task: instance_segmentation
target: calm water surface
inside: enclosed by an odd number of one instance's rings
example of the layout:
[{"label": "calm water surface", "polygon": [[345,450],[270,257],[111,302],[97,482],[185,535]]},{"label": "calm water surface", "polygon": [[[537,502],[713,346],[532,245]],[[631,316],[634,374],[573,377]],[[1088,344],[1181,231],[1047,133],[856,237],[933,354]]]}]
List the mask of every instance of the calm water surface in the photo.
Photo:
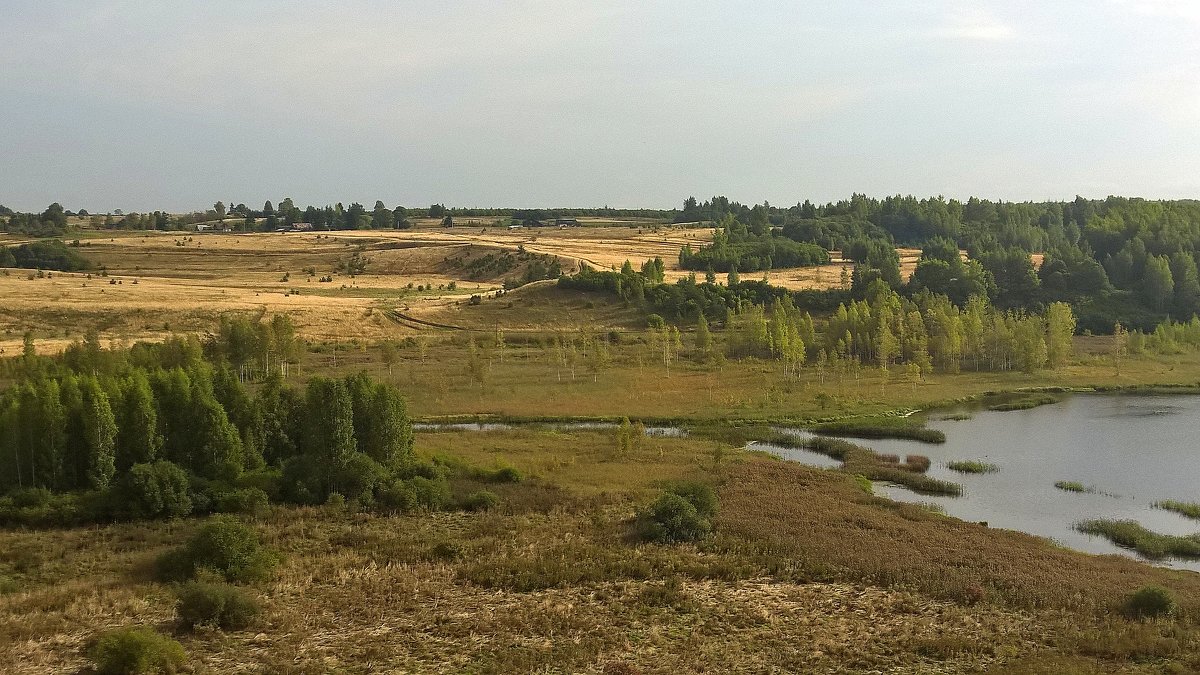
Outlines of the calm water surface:
[{"label": "calm water surface", "polygon": [[[939,420],[934,412],[927,426],[945,432],[948,441],[940,446],[896,439],[854,441],[882,453],[927,455],[934,462],[927,475],[963,485],[962,497],[921,496],[899,486],[877,483],[876,494],[898,500],[941,504],[947,514],[968,521],[987,521],[990,526],[1019,530],[1053,539],[1061,545],[1088,552],[1135,554],[1115,546],[1105,539],[1082,534],[1071,528],[1075,522],[1095,518],[1131,519],[1156,532],[1179,535],[1200,532],[1200,522],[1151,506],[1156,501],[1168,499],[1200,503],[1200,396],[1073,395],[1056,404],[1023,411],[976,411],[971,419],[961,421]],[[1001,471],[989,474],[961,474],[945,468],[948,461],[975,459],[997,464]],[[1053,487],[1058,480],[1077,481],[1098,491],[1090,494],[1069,493]],[[1200,561],[1168,560],[1160,564],[1200,571]]]}]

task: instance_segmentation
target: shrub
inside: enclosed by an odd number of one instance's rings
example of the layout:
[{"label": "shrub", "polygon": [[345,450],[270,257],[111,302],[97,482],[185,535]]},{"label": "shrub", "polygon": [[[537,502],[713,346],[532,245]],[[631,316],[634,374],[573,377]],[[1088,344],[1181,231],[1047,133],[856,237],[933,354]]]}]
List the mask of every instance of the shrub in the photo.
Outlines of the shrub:
[{"label": "shrub", "polygon": [[430,552],[433,557],[440,560],[453,561],[461,559],[464,554],[462,547],[453,542],[440,542],[431,548]]},{"label": "shrub", "polygon": [[0,498],[0,525],[10,525],[30,527],[45,527],[73,525],[92,520],[103,520],[108,517],[109,501],[105,492],[94,491],[77,494],[54,494],[41,489],[16,490],[11,496]]},{"label": "shrub", "polygon": [[177,610],[181,624],[186,629],[191,629],[198,625],[208,625],[215,626],[227,631],[234,631],[246,629],[260,613],[258,605],[254,598],[242,590],[226,584],[193,582],[180,586],[176,591],[178,601]]},{"label": "shrub", "polygon": [[706,519],[710,519],[716,515],[718,504],[718,498],[711,486],[706,483],[693,481],[678,484],[671,487],[668,491],[685,499],[695,508],[699,516]]},{"label": "shrub", "polygon": [[90,651],[90,656],[99,675],[128,675],[148,673],[174,673],[185,663],[186,655],[182,646],[176,641],[146,628],[124,628],[102,635]]},{"label": "shrub", "polygon": [[416,476],[406,479],[396,479],[380,490],[377,499],[379,504],[389,510],[408,512],[420,509],[433,510],[443,509],[452,500],[449,484],[443,476],[439,475],[435,478],[428,478],[424,476]]},{"label": "shrub", "polygon": [[12,501],[12,505],[17,508],[39,508],[44,507],[50,504],[53,498],[52,492],[45,488],[19,488],[10,492],[9,497]]},{"label": "shrub", "polygon": [[283,497],[289,501],[299,504],[315,505],[323,502],[327,495],[320,463],[317,459],[309,455],[297,455],[287,460],[283,465],[281,478]]},{"label": "shrub", "polygon": [[240,583],[257,581],[267,578],[277,562],[276,556],[261,546],[257,536],[252,529],[243,524],[228,519],[217,519],[201,528],[187,544],[160,557],[158,563],[160,576],[168,580],[191,580],[200,570],[208,570],[231,582]]},{"label": "shrub", "polygon": [[236,481],[237,486],[243,488],[256,488],[263,491],[267,495],[270,502],[277,502],[282,500],[283,494],[283,485],[282,472],[277,469],[261,469],[256,471],[244,473]]},{"label": "shrub", "polygon": [[646,318],[646,324],[648,329],[661,329],[666,325],[663,317],[657,314],[649,314]]},{"label": "shrub", "polygon": [[470,511],[487,511],[496,507],[499,503],[500,499],[495,493],[487,490],[482,490],[469,494],[462,502],[463,509]]},{"label": "shrub", "polygon": [[669,543],[697,541],[707,536],[711,529],[711,523],[699,514],[695,506],[686,498],[673,492],[667,492],[662,495],[645,511],[639,517],[641,536],[650,541]]},{"label": "shrub", "polygon": [[343,466],[336,471],[333,480],[336,489],[346,500],[359,500],[363,497],[373,495],[376,486],[386,478],[386,472],[382,466],[370,457],[361,453],[354,453],[348,458]]},{"label": "shrub", "polygon": [[490,480],[496,483],[518,483],[522,481],[523,477],[519,470],[513,467],[503,467],[491,473]]},{"label": "shrub", "polygon": [[264,490],[253,487],[247,487],[219,493],[216,497],[216,510],[223,513],[230,513],[253,514],[261,512],[269,503],[269,496]]},{"label": "shrub", "polygon": [[1124,606],[1125,613],[1134,618],[1158,618],[1172,615],[1176,608],[1176,603],[1172,594],[1167,589],[1157,586],[1149,585],[1141,588],[1131,594],[1127,599]]},{"label": "shrub", "polygon": [[115,489],[115,508],[121,516],[131,519],[165,519],[183,517],[192,512],[193,506],[188,478],[183,469],[168,461],[159,461],[152,463],[135,464],[122,476]]}]

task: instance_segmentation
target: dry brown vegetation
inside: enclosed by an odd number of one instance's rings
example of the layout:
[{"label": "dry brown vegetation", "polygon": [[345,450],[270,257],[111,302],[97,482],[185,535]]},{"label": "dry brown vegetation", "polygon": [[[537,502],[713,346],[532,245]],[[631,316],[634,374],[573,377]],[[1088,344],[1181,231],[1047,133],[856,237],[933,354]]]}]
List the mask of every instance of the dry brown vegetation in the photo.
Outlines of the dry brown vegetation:
[{"label": "dry brown vegetation", "polygon": [[[669,281],[690,274],[677,266],[678,252],[683,244],[701,245],[711,238],[711,231],[637,222],[622,226],[530,229],[426,227],[414,230],[244,234],[180,232],[87,232],[80,251],[97,266],[90,274],[53,273],[50,278],[28,280],[28,270],[11,270],[0,278],[0,347],[7,355],[19,349],[22,333],[33,329],[47,354],[61,349],[86,328],[97,328],[109,339],[155,339],[173,331],[209,330],[223,312],[289,313],[303,337],[319,340],[375,340],[413,332],[411,326],[391,320],[381,311],[393,307],[418,317],[447,317],[466,307],[469,295],[494,293],[513,272],[472,279],[449,260],[467,261],[487,254],[519,249],[557,257],[567,272],[583,264],[605,269],[662,256]],[[835,287],[842,283],[843,261],[824,266],[771,271],[767,276],[773,284],[795,289]],[[561,318],[534,313],[515,318],[514,328],[559,326]],[[370,260],[363,274],[337,273],[337,265],[357,252]],[[920,251],[901,249],[902,274],[911,274]],[[605,325],[632,326],[629,312]],[[505,316],[487,316],[485,321],[506,321]],[[328,274],[333,282],[318,281]]]},{"label": "dry brown vegetation", "polygon": [[[649,439],[626,455],[616,455],[611,432],[523,430],[483,434],[421,433],[419,451],[479,466],[512,465],[534,476],[521,483],[495,486],[502,500],[498,511],[384,516],[325,508],[275,508],[252,522],[267,544],[284,554],[284,562],[272,580],[251,588],[264,606],[264,617],[248,631],[224,633],[210,629],[177,633],[198,672],[347,672],[827,672],[955,673],[999,668],[1007,672],[1157,672],[1165,666],[1196,668],[1194,616],[1200,585],[1183,573],[1160,570],[1117,557],[1096,557],[1055,549],[1032,537],[961,523],[865,495],[848,477],[738,453],[714,469],[708,440]],[[0,569],[10,582],[0,597],[0,668],[6,672],[60,672],[84,666],[83,646],[102,629],[135,624],[176,632],[170,588],[151,579],[155,556],[188,538],[200,521],[185,521],[0,534]],[[629,517],[664,480],[689,476],[719,482],[721,501],[716,536],[698,546],[643,545],[629,539]],[[1173,623],[1140,624],[1109,616],[1107,607],[1129,589],[1155,582],[1177,593],[1188,614]]]}]

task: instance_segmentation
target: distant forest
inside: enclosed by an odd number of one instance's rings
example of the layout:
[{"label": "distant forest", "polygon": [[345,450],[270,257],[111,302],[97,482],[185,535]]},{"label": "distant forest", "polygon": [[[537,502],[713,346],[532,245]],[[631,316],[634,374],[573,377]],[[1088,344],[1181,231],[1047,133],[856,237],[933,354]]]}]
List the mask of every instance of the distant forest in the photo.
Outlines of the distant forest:
[{"label": "distant forest", "polygon": [[[202,214],[107,214],[91,217],[97,226],[127,229],[181,229],[198,222],[222,219],[235,230],[269,230],[310,222],[316,230],[410,228],[412,219],[434,217],[452,225],[455,217],[489,217],[521,223],[559,217],[589,216],[643,218],[716,227],[717,233],[712,244],[680,251],[681,266],[705,273],[735,273],[827,263],[828,251],[839,250],[847,260],[852,294],[860,297],[873,279],[881,279],[895,290],[945,295],[961,307],[973,295],[985,295],[998,309],[1037,312],[1055,301],[1070,303],[1083,330],[1108,333],[1119,320],[1128,327],[1149,330],[1168,318],[1185,322],[1200,311],[1200,282],[1196,254],[1200,247],[1200,200],[1155,201],[1120,197],[1062,202],[995,202],[973,197],[965,201],[897,196],[878,199],[856,194],[846,200],[820,205],[807,201],[792,206],[744,205],[719,196],[702,202],[689,197],[678,210],[575,209],[454,209],[437,203],[427,208],[388,207],[380,200],[369,210],[361,204],[298,207],[291,198],[254,210],[241,203],[228,208],[221,201]],[[41,214],[17,213],[0,206],[0,230],[39,236],[60,236],[69,231],[68,216],[90,216],[85,210],[72,214],[55,203]],[[902,280],[896,246],[921,248],[921,259],[912,280]],[[1044,255],[1040,267],[1031,260],[1031,254]]]},{"label": "distant forest", "polygon": [[[794,242],[842,251],[852,269],[852,296],[862,297],[872,280],[881,279],[894,289],[913,294],[923,291],[946,296],[961,307],[974,295],[985,295],[998,309],[1037,312],[1056,301],[1072,305],[1081,330],[1110,333],[1116,323],[1148,331],[1168,318],[1187,322],[1200,311],[1200,283],[1196,254],[1200,247],[1200,200],[1154,201],[1116,197],[1099,200],[1035,203],[993,202],[976,198],[963,202],[938,198],[891,197],[881,200],[857,194],[846,200],[820,206],[807,201],[784,209],[765,204],[746,206],[719,196],[701,203],[690,197],[673,219],[677,222],[713,222],[720,228],[714,243],[694,253],[685,247],[680,260],[685,268],[721,271],[715,261],[747,251],[760,251]],[[916,272],[906,284],[900,277],[895,246],[923,249]],[[762,255],[755,255],[748,269],[768,268]],[[1041,267],[1033,265],[1031,254],[1043,254]],[[960,260],[959,249],[966,251],[968,260]]]}]

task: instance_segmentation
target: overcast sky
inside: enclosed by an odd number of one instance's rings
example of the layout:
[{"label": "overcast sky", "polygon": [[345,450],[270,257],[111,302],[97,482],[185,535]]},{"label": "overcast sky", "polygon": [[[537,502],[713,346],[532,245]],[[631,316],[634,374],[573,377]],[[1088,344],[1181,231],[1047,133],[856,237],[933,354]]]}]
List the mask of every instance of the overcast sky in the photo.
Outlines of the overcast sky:
[{"label": "overcast sky", "polygon": [[824,203],[856,192],[1041,200],[1119,194],[1157,198],[1200,197],[1200,2],[1173,0],[701,2],[531,0],[474,2],[170,0],[0,1],[0,203],[26,211],[60,200],[68,209],[185,210],[208,208],[216,199],[251,204],[292,196],[298,204],[383,200],[390,205],[674,207],[688,195],[787,205],[808,198]]}]

